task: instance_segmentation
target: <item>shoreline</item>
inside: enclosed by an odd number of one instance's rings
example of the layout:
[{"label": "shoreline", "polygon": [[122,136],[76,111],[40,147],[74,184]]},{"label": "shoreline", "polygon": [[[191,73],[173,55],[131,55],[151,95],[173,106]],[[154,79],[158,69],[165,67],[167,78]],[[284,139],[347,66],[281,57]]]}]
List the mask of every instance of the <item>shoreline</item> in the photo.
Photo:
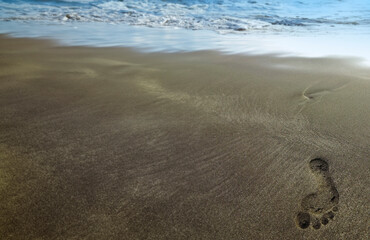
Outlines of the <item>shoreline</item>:
[{"label": "shoreline", "polygon": [[[226,55],[213,51],[204,51],[181,53],[142,53],[129,48],[102,48],[62,46],[48,40],[0,37],[0,207],[0,238],[9,239],[29,238],[58,239],[365,239],[367,234],[369,170],[370,106],[370,70],[346,59],[231,55]],[[315,219],[323,217],[326,213],[312,213],[302,207],[300,202],[310,203],[308,194],[321,191],[320,177],[336,188],[340,199],[335,205],[335,217],[318,229]],[[330,166],[330,175],[312,173],[311,159],[324,159],[324,163]],[[297,223],[297,215],[307,220],[307,213],[310,217],[309,228],[301,229],[306,223]],[[325,211],[332,210],[324,204]]]},{"label": "shoreline", "polygon": [[286,57],[319,58],[344,58],[357,59],[360,65],[370,66],[370,50],[367,46],[370,41],[370,34],[364,29],[360,31],[336,32],[304,32],[290,33],[286,32],[276,33],[257,32],[242,34],[221,34],[207,30],[196,30],[169,28],[151,28],[143,26],[112,25],[107,23],[99,23],[93,24],[72,22],[58,25],[57,29],[53,24],[40,23],[40,24],[16,22],[0,22],[0,34],[7,34],[13,37],[28,38],[43,38],[52,39],[62,45],[86,47],[84,46],[99,47],[116,47],[133,48],[145,53],[156,52],[164,52],[168,53],[202,51],[218,51],[227,54],[256,55],[271,55]]}]

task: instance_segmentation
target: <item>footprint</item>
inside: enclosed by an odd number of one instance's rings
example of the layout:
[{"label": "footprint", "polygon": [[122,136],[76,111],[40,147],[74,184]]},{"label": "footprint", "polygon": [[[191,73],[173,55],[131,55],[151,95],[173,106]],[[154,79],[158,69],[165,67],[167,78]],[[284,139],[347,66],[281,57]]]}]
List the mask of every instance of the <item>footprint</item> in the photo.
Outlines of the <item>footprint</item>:
[{"label": "footprint", "polygon": [[328,163],[324,160],[320,158],[315,158],[309,162],[309,168],[316,178],[318,183],[318,188],[317,192],[309,194],[301,200],[301,211],[297,215],[297,219],[296,217],[297,225],[302,229],[307,229],[311,224],[313,229],[320,229],[322,225],[328,224],[330,220],[334,219],[334,212],[338,211],[339,194],[332,179],[329,171],[329,167]]}]

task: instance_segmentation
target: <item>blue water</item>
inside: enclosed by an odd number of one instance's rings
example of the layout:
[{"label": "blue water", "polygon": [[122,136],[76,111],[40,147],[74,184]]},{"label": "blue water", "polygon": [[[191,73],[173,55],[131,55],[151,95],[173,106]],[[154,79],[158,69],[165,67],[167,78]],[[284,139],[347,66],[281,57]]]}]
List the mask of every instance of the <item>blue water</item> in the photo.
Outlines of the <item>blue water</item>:
[{"label": "blue water", "polygon": [[105,46],[116,45],[142,47],[164,51],[211,49],[220,49],[228,51],[239,52],[262,49],[285,52],[294,51],[310,53],[316,51],[330,56],[334,53],[348,55],[370,55],[367,42],[370,41],[370,0],[140,0],[0,0],[0,33],[8,33],[18,36],[26,36],[49,37],[60,39],[70,44]]},{"label": "blue water", "polygon": [[159,28],[167,27],[197,30],[211,30],[222,34],[233,33],[247,33],[259,31],[268,32],[307,31],[337,31],[330,28],[345,28],[349,26],[353,28],[370,27],[370,0],[364,0],[140,0],[32,0],[0,0],[0,21],[34,21],[54,23],[62,23],[75,21],[92,23],[103,22],[118,24],[136,25]]}]

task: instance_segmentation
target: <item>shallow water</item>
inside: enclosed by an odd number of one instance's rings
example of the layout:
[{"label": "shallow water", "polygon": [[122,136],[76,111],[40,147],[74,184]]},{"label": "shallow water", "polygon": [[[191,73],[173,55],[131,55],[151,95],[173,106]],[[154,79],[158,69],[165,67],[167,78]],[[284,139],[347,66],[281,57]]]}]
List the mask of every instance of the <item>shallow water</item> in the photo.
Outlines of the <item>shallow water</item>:
[{"label": "shallow water", "polygon": [[365,0],[346,1],[330,0],[304,0],[300,1],[292,0],[279,1],[259,0],[232,0],[187,0],[145,0],[141,1],[131,0],[120,1],[86,0],[18,0],[12,1],[0,0],[1,14],[0,19],[4,21],[42,21],[60,23],[73,21],[86,22],[102,22],[153,27],[175,27],[196,30],[212,30],[220,33],[260,31],[267,32],[326,31],[327,28],[344,28],[348,26],[370,26],[370,7]]},{"label": "shallow water", "polygon": [[182,0],[104,0],[0,0],[0,32],[25,37],[51,37],[73,45],[116,46],[124,46],[135,47],[152,51],[189,51],[215,49],[235,53],[281,53],[312,57],[323,56],[348,56],[370,59],[370,51],[367,44],[370,40],[370,7],[367,0],[356,0],[352,1],[344,0],[303,0],[299,1],[291,0],[282,1],[262,0],[192,0],[186,1]]}]

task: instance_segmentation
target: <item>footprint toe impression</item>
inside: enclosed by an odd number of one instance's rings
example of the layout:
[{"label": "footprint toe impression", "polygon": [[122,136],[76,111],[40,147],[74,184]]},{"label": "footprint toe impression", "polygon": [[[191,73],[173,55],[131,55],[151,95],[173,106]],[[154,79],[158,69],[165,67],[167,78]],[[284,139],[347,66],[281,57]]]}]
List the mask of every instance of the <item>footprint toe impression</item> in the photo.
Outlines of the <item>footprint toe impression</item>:
[{"label": "footprint toe impression", "polygon": [[309,162],[309,168],[316,178],[318,185],[317,192],[308,194],[302,199],[301,204],[302,211],[298,213],[297,218],[297,225],[302,229],[306,229],[312,222],[312,228],[317,230],[321,228],[321,225],[327,225],[330,220],[334,219],[334,212],[338,212],[339,194],[331,177],[329,170],[329,164],[324,160],[320,158],[315,158]]},{"label": "footprint toe impression", "polygon": [[320,220],[316,218],[315,218],[312,223],[312,227],[315,229],[319,229],[321,226]]},{"label": "footprint toe impression", "polygon": [[304,212],[300,212],[299,214],[298,212],[297,218],[297,222],[300,228],[304,229],[308,227],[309,227],[310,223],[310,215],[308,213]]}]

